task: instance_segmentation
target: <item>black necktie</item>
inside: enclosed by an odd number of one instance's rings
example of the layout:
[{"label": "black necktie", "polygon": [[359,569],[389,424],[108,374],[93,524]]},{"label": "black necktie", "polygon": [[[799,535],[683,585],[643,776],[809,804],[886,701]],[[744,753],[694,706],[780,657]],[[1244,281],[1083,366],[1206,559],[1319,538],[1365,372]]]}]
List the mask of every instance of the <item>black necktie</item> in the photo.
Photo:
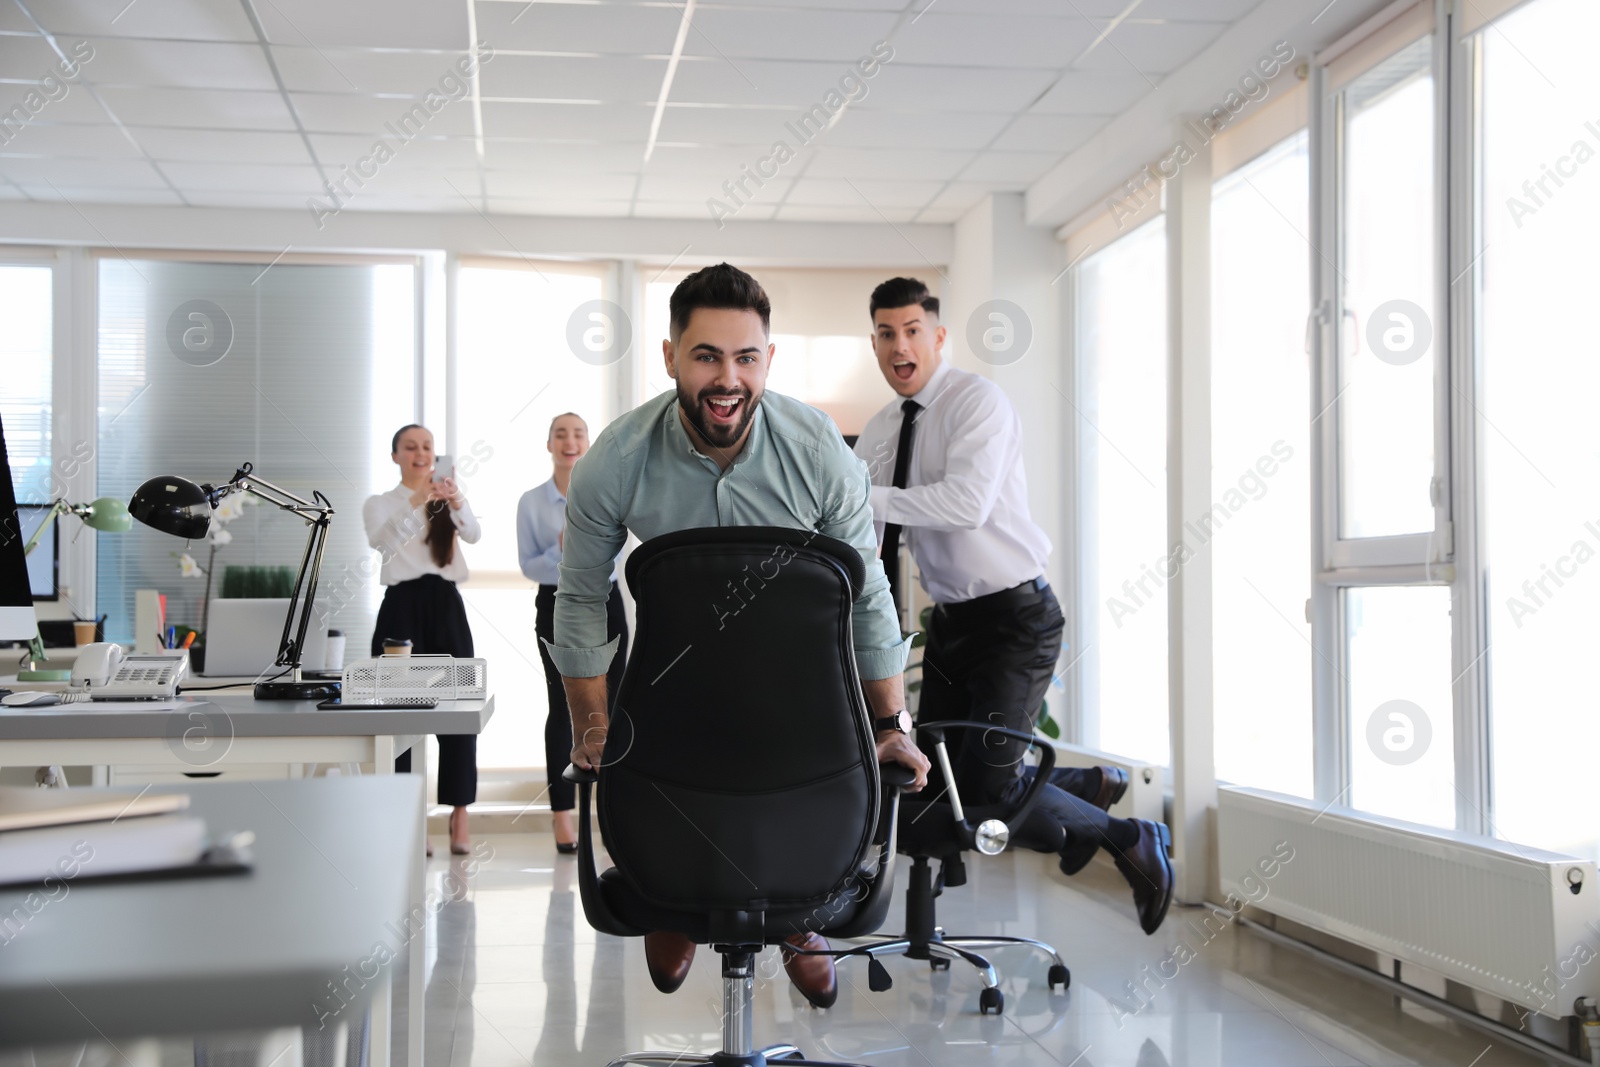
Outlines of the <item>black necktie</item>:
[{"label": "black necktie", "polygon": [[[892,484],[894,488],[906,488],[912,451],[916,416],[922,407],[914,401],[907,398],[902,405],[903,419],[898,442]],[[901,528],[900,524],[886,523],[880,556],[888,581],[890,593],[898,613],[901,606],[898,563]]]}]

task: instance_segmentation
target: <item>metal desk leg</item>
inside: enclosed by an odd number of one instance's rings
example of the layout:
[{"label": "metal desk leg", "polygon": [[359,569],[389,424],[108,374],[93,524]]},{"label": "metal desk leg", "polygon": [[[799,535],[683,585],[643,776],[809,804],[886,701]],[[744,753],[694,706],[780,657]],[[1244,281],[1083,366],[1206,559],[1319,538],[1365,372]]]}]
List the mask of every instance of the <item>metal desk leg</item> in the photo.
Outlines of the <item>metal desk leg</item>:
[{"label": "metal desk leg", "polygon": [[[391,1037],[393,1006],[393,984],[392,971],[385,967],[379,986],[374,994],[370,1009],[369,1067],[391,1067]],[[393,739],[388,737],[374,737],[373,742],[373,774],[394,774]]]}]

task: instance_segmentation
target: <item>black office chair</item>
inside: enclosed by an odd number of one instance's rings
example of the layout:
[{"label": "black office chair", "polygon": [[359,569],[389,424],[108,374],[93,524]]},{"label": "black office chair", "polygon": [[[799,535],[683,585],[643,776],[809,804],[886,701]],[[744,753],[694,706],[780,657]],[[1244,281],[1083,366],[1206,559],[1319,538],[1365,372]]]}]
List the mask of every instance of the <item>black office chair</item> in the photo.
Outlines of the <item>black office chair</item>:
[{"label": "black office chair", "polygon": [[[1026,944],[1051,958],[1046,980],[1051,992],[1070,986],[1070,972],[1059,953],[1049,944],[1035,939],[1001,935],[948,935],[937,925],[935,900],[945,889],[966,883],[964,851],[996,856],[1012,844],[1042,852],[1057,852],[1065,845],[1065,831],[1057,821],[1035,807],[1055,763],[1055,750],[1032,735],[980,722],[953,720],[917,726],[917,739],[925,748],[932,747],[946,790],[927,789],[927,798],[908,797],[901,810],[898,850],[913,859],[906,894],[906,927],[903,936],[855,946],[854,953],[874,957],[897,954],[928,962],[936,970],[948,969],[952,960],[961,959],[976,968],[983,983],[978,1006],[981,1014],[1004,1012],[1004,999],[994,967],[977,951]],[[1014,803],[964,807],[957,789],[944,737],[947,730],[982,731],[985,736],[1004,735],[1038,749],[1041,759],[1032,783]],[[929,861],[936,858],[942,862],[935,880]]]},{"label": "black office chair", "polygon": [[[710,1063],[722,1067],[760,1067],[770,1060],[807,1064],[792,1044],[755,1049],[751,1038],[754,954],[808,928],[830,937],[859,937],[878,929],[886,915],[893,876],[898,788],[911,774],[876,764],[873,728],[855,668],[850,609],[865,577],[861,560],[851,546],[807,531],[747,527],[687,530],[649,540],[631,555],[625,571],[638,609],[635,635],[598,774],[568,768],[567,777],[579,785],[579,889],[585,913],[595,929],[622,937],[675,930],[721,954],[724,985],[723,1049],[707,1057],[668,1052],[629,1055],[613,1063]],[[600,831],[615,866],[597,875],[590,824],[590,785],[599,779]]]}]

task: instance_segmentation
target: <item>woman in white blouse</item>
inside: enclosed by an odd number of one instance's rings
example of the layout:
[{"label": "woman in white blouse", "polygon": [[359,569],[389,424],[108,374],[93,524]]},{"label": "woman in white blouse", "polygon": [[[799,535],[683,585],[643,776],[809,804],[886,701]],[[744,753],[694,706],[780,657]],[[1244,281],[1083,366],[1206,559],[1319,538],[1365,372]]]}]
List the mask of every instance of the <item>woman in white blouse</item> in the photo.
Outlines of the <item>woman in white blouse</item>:
[{"label": "woman in white blouse", "polygon": [[[547,684],[547,717],[545,733],[548,796],[553,816],[553,828],[558,851],[564,854],[576,853],[576,833],[573,818],[575,787],[562,778],[573,746],[570,717],[563,682],[544,643],[553,639],[554,608],[566,515],[566,495],[574,466],[590,447],[586,421],[571,411],[554,418],[546,442],[552,458],[553,478],[520,497],[517,515],[519,563],[525,576],[539,584],[536,599],[536,635]],[[620,686],[630,637],[614,568],[607,605],[608,637],[618,639],[618,648],[608,672],[608,692],[613,701]]]},{"label": "woman in white blouse", "polygon": [[[462,658],[473,657],[473,639],[457,584],[469,576],[458,542],[476,543],[481,535],[480,523],[451,477],[434,482],[434,436],[421,425],[410,424],[395,432],[390,456],[400,469],[401,481],[394,489],[367,498],[362,512],[369,545],[381,552],[381,582],[386,588],[373,635],[371,655],[379,656],[386,641],[410,640],[414,654],[446,654]],[[438,802],[453,806],[449,826],[452,854],[467,854],[470,848],[467,806],[477,798],[476,735],[439,735]],[[412,763],[410,750],[396,759],[396,772],[408,773]]]}]

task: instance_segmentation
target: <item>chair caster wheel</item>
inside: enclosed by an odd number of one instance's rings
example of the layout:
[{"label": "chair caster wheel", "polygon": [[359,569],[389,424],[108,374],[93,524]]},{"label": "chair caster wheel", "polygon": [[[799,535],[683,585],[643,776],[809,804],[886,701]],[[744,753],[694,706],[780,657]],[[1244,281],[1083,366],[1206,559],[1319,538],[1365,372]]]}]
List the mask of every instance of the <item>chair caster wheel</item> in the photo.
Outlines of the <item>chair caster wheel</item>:
[{"label": "chair caster wheel", "polygon": [[1070,972],[1065,965],[1055,964],[1050,967],[1047,976],[1047,983],[1051,990],[1055,990],[1058,986],[1064,991],[1070,986],[1071,978]]},{"label": "chair caster wheel", "polygon": [[1003,1013],[1004,999],[1000,990],[996,988],[985,988],[981,990],[979,1004],[980,1014],[987,1014],[992,1012],[997,1015]]},{"label": "chair caster wheel", "polygon": [[949,971],[952,962],[947,958],[937,957],[930,957],[929,961],[930,967],[934,971]]}]

